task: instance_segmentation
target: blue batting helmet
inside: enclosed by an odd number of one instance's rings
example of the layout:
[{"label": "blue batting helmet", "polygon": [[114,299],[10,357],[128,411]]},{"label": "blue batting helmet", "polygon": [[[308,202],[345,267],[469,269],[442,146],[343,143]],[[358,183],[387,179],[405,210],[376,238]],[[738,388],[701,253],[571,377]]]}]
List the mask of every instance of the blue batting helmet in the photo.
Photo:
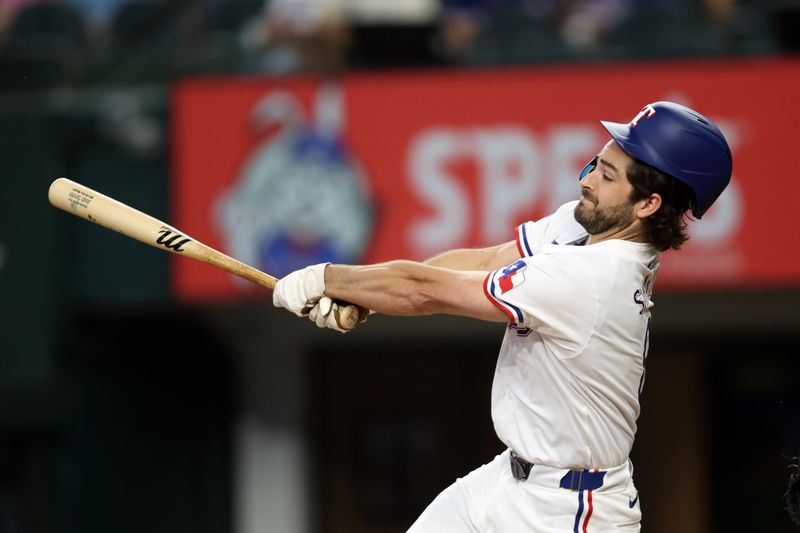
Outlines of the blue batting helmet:
[{"label": "blue batting helmet", "polygon": [[600,121],[613,138],[630,156],[675,178],[689,186],[695,195],[692,211],[695,218],[700,219],[729,183],[732,171],[732,157],[730,149],[720,130],[708,119],[688,107],[671,102],[661,101],[649,104],[628,124]]}]

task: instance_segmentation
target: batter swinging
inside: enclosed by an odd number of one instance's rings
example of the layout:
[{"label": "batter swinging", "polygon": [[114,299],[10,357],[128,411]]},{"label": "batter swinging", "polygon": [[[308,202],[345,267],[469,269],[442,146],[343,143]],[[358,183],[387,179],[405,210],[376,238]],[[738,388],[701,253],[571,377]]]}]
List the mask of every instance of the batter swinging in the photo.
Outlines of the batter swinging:
[{"label": "batter swinging", "polygon": [[488,249],[448,251],[424,263],[396,261],[371,266],[315,265],[291,274],[276,284],[273,302],[324,327],[339,329],[334,318],[340,300],[382,313],[400,316],[445,313],[508,323],[496,368],[492,394],[492,417],[498,437],[509,449],[444,490],[412,525],[410,532],[538,532],[639,531],[641,515],[629,455],[633,444],[648,347],[653,284],[659,264],[659,251],[679,248],[688,238],[684,215],[690,210],[699,220],[729,183],[732,166],[731,152],[721,132],[708,119],[686,107],[668,102],[649,103],[629,124],[602,122],[612,137],[580,175],[581,199],[561,206],[553,215],[518,226],[515,240]]}]

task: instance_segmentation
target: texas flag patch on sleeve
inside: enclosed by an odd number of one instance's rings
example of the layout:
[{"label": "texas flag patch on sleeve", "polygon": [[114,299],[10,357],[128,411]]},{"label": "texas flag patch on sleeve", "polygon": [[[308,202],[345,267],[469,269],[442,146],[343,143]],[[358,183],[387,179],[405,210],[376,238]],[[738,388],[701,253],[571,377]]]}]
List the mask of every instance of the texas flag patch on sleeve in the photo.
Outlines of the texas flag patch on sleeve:
[{"label": "texas flag patch on sleeve", "polygon": [[497,279],[499,288],[502,294],[506,293],[524,282],[525,278],[524,272],[527,266],[524,260],[520,259],[511,265],[502,270],[502,274]]},{"label": "texas flag patch on sleeve", "polygon": [[513,324],[523,324],[525,320],[522,310],[507,299],[504,295],[525,282],[525,272],[527,265],[525,261],[521,259],[505,268],[488,273],[484,282],[484,290],[485,294],[490,301],[508,316],[509,322]]}]

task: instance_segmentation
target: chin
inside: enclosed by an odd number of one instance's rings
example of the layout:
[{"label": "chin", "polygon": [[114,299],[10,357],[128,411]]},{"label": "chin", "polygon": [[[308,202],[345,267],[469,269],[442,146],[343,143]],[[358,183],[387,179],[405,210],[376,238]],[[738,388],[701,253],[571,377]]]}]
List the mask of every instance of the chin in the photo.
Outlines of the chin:
[{"label": "chin", "polygon": [[585,230],[585,226],[584,221],[586,217],[586,210],[580,203],[574,208],[573,215],[575,219]]}]

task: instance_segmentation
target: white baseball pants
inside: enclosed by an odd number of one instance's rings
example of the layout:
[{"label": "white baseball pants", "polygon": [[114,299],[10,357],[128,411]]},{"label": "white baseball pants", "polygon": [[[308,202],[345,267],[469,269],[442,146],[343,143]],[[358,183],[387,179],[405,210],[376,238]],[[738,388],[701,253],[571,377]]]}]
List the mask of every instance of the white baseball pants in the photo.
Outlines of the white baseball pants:
[{"label": "white baseball pants", "polygon": [[509,450],[499,455],[491,462],[458,479],[435,498],[407,533],[584,533],[617,532],[631,533],[640,531],[641,514],[637,492],[631,475],[632,467],[629,463],[607,470],[600,487],[593,490],[572,490],[560,487],[561,481],[570,470],[533,465],[527,480],[518,480],[512,475]]}]

